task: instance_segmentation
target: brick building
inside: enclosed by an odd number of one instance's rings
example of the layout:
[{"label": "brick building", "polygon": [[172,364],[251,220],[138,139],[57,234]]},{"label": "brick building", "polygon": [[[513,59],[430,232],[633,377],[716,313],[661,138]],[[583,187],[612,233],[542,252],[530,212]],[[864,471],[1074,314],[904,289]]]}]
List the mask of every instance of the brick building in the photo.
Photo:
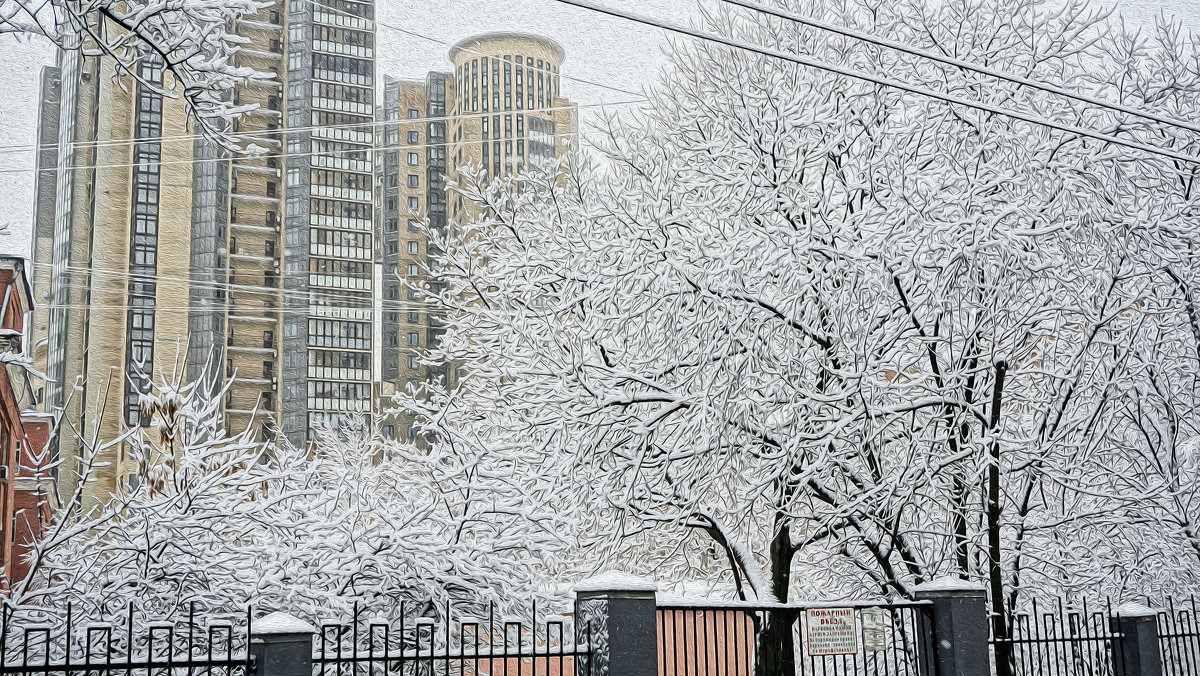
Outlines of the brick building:
[{"label": "brick building", "polygon": [[50,417],[33,411],[35,403],[30,373],[23,363],[22,340],[31,297],[23,260],[15,257],[0,257],[0,363],[4,366],[0,379],[0,517],[0,566],[3,570],[2,584],[6,589],[10,581],[22,580],[28,570],[24,555],[30,551],[49,522],[56,498],[47,443],[52,425]]}]

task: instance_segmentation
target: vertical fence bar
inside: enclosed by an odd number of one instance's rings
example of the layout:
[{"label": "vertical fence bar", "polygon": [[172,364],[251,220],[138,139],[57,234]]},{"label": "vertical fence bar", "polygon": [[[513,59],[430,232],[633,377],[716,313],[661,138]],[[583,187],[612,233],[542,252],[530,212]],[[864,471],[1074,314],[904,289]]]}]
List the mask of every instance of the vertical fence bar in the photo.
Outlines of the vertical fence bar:
[{"label": "vertical fence bar", "polygon": [[733,625],[730,629],[733,636],[733,672],[734,676],[742,676],[742,640],[738,639],[738,628],[743,629],[740,633],[745,634],[745,623],[748,616],[748,611],[741,611],[733,610]]}]

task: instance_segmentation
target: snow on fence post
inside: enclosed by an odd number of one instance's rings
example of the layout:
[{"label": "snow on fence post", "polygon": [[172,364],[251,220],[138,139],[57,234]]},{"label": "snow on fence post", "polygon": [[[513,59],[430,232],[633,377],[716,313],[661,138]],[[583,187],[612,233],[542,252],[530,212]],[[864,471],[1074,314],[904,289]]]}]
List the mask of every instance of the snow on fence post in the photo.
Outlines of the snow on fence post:
[{"label": "snow on fence post", "polygon": [[312,660],[313,638],[317,630],[303,620],[282,612],[274,612],[254,622],[250,648],[253,672],[253,676],[312,676]]},{"label": "snow on fence post", "polygon": [[932,605],[932,635],[933,660],[936,664],[936,673],[942,676],[990,676],[986,596],[984,588],[972,583],[955,579],[939,579],[917,586],[914,591],[916,600],[930,601]]},{"label": "snow on fence post", "polygon": [[649,580],[618,572],[606,572],[575,585],[576,642],[588,642],[591,663],[590,676],[658,676],[656,604],[657,585]]},{"label": "snow on fence post", "polygon": [[1161,676],[1163,672],[1159,643],[1158,624],[1158,611],[1136,603],[1126,603],[1117,607],[1110,618],[1110,625],[1114,634],[1120,634],[1119,638],[1114,639],[1112,654],[1116,673],[1122,676]]}]

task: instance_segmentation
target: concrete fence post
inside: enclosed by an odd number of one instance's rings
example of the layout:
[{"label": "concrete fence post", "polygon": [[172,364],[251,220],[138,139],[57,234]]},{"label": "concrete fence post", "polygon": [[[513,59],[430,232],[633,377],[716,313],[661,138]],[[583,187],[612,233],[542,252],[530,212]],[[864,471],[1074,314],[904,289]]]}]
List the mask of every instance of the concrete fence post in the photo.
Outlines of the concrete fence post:
[{"label": "concrete fence post", "polygon": [[317,630],[302,620],[286,613],[275,612],[253,622],[250,650],[254,676],[312,676],[312,660],[313,638]]},{"label": "concrete fence post", "polygon": [[915,588],[915,599],[932,602],[932,632],[933,660],[937,676],[989,676],[991,671],[988,644],[988,620],[986,592],[982,586],[960,580],[935,580]]},{"label": "concrete fence post", "polygon": [[1114,640],[1112,652],[1116,676],[1162,676],[1163,670],[1159,644],[1158,623],[1158,611],[1135,603],[1126,603],[1114,609],[1110,622],[1111,629],[1121,637]]},{"label": "concrete fence post", "polygon": [[591,656],[591,676],[657,676],[658,665],[657,644],[656,600],[657,586],[651,581],[618,572],[608,572],[584,581],[575,586],[575,617],[577,642],[588,642]]}]

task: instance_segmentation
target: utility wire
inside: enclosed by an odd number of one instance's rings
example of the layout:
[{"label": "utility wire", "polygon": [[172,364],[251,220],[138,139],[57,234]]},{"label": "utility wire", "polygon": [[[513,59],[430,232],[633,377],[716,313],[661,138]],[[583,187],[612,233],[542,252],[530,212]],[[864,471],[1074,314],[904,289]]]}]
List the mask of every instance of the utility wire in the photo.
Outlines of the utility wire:
[{"label": "utility wire", "polygon": [[[641,96],[643,92],[638,92],[574,76],[566,75],[561,73],[554,73],[549,69],[532,67],[536,70],[557,75],[563,79],[593,86],[630,95]],[[446,46],[452,46],[456,43],[447,40],[436,38],[390,24],[381,20],[375,20],[376,24],[403,34]],[[323,11],[331,12],[349,16],[357,16],[339,9],[320,5],[313,0],[307,0],[311,5],[321,7]],[[496,55],[460,47],[461,51],[490,58]],[[512,63],[507,57],[502,57],[502,61]],[[523,67],[530,68],[529,64],[524,64]]]},{"label": "utility wire", "polygon": [[[238,133],[238,137],[247,137],[250,141],[257,137],[286,133],[309,132],[322,129],[338,129],[375,128],[383,126],[435,122],[447,122],[509,114],[546,113],[557,111],[630,104],[644,102],[645,98],[589,104],[572,104],[568,106],[517,109],[505,111],[486,111],[439,116],[380,121],[367,121],[355,123],[326,124],[297,127],[281,127],[277,129],[253,130]],[[175,136],[148,136],[139,138],[86,141],[69,143],[67,152],[81,149],[129,146],[153,142],[176,141],[191,141],[204,137],[199,135],[179,135]],[[58,150],[58,144],[31,145],[30,146],[8,146],[0,147],[0,154],[25,153],[38,150]],[[262,156],[244,152],[235,155],[252,159]]]},{"label": "utility wire", "polygon": [[[259,160],[295,157],[328,157],[360,152],[398,150],[397,151],[436,147],[465,146],[511,140],[527,140],[533,137],[529,135],[496,138],[437,143],[381,145],[374,141],[354,148],[341,150],[298,152],[290,153],[286,152],[247,156],[236,158],[225,157],[125,163],[101,163],[90,165],[76,165],[65,167],[71,171],[93,170],[103,168],[121,168],[163,166],[186,164],[195,165],[216,162],[235,162],[239,159],[244,160]],[[33,172],[56,172],[58,167],[26,167],[0,170],[0,174],[9,174]],[[334,169],[353,173],[370,174],[374,170],[360,170],[312,165],[312,169]],[[578,134],[571,132],[566,132],[559,134],[545,135],[551,138],[572,138]],[[278,167],[260,167],[256,165],[238,165],[261,169],[281,169]]]},{"label": "utility wire", "polygon": [[1200,126],[1187,121],[1169,117],[1117,103],[1100,100],[1044,82],[1031,79],[951,57],[915,48],[900,42],[837,26],[789,12],[743,0],[720,0],[725,3],[795,22],[810,27],[933,61],[1060,96],[1097,107],[1138,117],[1200,134]]},{"label": "utility wire", "polygon": [[1200,165],[1200,158],[1064,123],[1058,122],[980,102],[972,101],[937,92],[888,78],[878,77],[847,68],[829,64],[816,59],[789,54],[765,47],[691,29],[677,24],[617,10],[585,0],[553,0],[556,2],[675,33],[776,59],[787,61],[811,68],[941,101],[945,103],[974,109],[1083,137],[1089,138],[1194,165]]},{"label": "utility wire", "polygon": [[[342,125],[315,125],[307,127],[294,127],[277,130],[238,132],[237,138],[281,131],[293,132],[332,127],[374,126],[384,124],[448,121],[496,114],[490,111],[477,114],[473,113],[450,116],[412,118],[390,121],[382,121]],[[624,94],[641,97],[642,93],[563,73],[555,73],[550,69],[522,64],[523,68],[556,75],[562,79],[581,83]],[[382,21],[376,20],[376,24],[397,32],[445,46],[453,46],[453,42],[433,37]],[[525,109],[525,112],[545,112],[575,108],[588,108],[606,105],[622,105],[647,101],[643,97],[635,100],[606,103]],[[19,144],[0,147],[0,155],[7,151],[20,152],[56,149],[58,144]],[[186,141],[207,138],[201,134],[147,137],[141,140],[157,140]],[[311,0],[305,1],[324,11],[362,19],[357,16],[336,8],[321,5]],[[134,141],[126,141],[70,143],[73,148],[90,147],[102,147],[104,143],[125,144]],[[495,56],[483,51],[460,48],[464,52],[490,57]],[[501,57],[504,62],[513,63],[506,57]]]},{"label": "utility wire", "polygon": [[[303,299],[317,307],[316,300],[338,300],[350,302],[379,301],[387,305],[387,309],[414,310],[445,310],[440,304],[417,301],[404,301],[397,299],[374,299],[374,290],[358,293],[334,289],[323,289],[301,292],[282,290],[275,287],[263,287],[218,281],[196,281],[191,279],[158,275],[143,275],[120,269],[99,267],[90,269],[77,266],[68,266],[67,271],[81,276],[95,274],[107,279],[114,279],[123,284],[132,281],[144,281],[162,285],[190,290],[196,289],[214,291],[224,290],[229,292]],[[95,291],[94,285],[60,281],[70,288]],[[36,267],[52,268],[52,264],[33,262]],[[366,309],[358,306],[351,309]],[[232,308],[237,303],[229,303]],[[212,301],[217,299],[204,299]]]}]

